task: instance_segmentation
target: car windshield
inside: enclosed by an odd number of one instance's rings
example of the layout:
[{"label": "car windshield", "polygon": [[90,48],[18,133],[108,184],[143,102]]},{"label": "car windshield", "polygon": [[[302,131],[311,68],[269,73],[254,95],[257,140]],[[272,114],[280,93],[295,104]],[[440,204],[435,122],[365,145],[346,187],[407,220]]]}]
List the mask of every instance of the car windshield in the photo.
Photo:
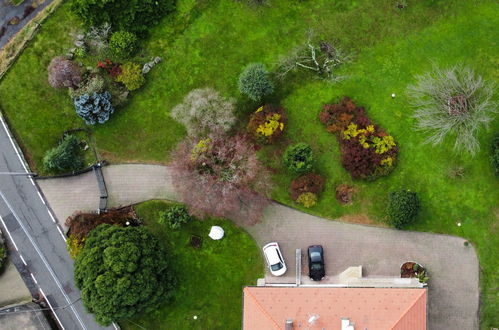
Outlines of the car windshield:
[{"label": "car windshield", "polygon": [[311,258],[313,262],[317,262],[321,260],[321,256],[320,252],[319,252],[314,251],[310,253],[310,258]]},{"label": "car windshield", "polygon": [[283,266],[281,262],[279,262],[279,263],[271,265],[271,270],[273,271],[277,271],[281,269],[282,267],[283,269]]},{"label": "car windshield", "polygon": [[311,270],[320,270],[322,269],[322,265],[317,263],[313,263],[311,266]]}]

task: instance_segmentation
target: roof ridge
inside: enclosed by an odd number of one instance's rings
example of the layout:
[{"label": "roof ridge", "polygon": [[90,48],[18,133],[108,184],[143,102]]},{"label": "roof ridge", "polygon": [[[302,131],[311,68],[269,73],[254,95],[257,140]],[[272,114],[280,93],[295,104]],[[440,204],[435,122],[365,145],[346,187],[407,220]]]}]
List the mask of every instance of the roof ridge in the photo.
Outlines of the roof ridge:
[{"label": "roof ridge", "polygon": [[264,315],[266,315],[269,320],[273,323],[276,329],[281,329],[281,327],[279,325],[266,310],[259,302],[255,296],[253,295],[248,287],[245,288],[245,289],[248,294],[253,300],[256,304],[258,308],[262,311]]},{"label": "roof ridge", "polygon": [[394,324],[390,329],[392,329],[393,330],[400,322],[403,318],[416,304],[426,293],[426,289],[422,290],[419,296],[405,311],[405,312],[401,314],[401,316]]}]

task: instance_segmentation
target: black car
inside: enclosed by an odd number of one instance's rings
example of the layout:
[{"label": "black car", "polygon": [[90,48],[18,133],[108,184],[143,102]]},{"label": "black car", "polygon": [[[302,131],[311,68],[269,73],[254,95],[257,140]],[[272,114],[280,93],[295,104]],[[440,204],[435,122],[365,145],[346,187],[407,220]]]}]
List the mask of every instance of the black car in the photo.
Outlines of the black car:
[{"label": "black car", "polygon": [[315,281],[319,281],[323,279],[325,275],[324,254],[323,249],[321,245],[314,245],[308,247],[309,271],[309,277]]}]

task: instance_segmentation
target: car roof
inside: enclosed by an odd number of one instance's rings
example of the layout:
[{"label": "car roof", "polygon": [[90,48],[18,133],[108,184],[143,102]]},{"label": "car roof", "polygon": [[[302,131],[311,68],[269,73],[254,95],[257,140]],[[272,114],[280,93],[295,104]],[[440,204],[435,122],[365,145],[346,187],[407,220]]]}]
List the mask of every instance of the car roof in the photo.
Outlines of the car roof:
[{"label": "car roof", "polygon": [[277,253],[278,245],[278,244],[274,242],[275,243],[270,243],[264,246],[263,249],[266,256],[269,262],[269,263],[274,264],[281,262],[281,261]]},{"label": "car roof", "polygon": [[309,252],[323,252],[323,249],[321,245],[312,245],[314,246],[309,246],[308,249]]}]

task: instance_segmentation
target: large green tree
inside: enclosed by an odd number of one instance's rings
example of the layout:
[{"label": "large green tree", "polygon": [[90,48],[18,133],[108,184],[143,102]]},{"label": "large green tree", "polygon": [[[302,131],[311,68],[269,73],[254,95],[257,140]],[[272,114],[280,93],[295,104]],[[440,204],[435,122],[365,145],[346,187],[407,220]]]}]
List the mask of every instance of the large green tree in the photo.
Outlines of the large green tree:
[{"label": "large green tree", "polygon": [[113,30],[116,31],[124,30],[139,33],[143,33],[147,31],[149,27],[155,24],[165,15],[173,11],[175,7],[175,0],[74,0],[72,4],[72,11],[88,26],[100,26],[105,23],[110,23]]},{"label": "large green tree", "polygon": [[144,311],[149,311],[170,296],[175,285],[175,281],[168,267],[167,254],[155,236],[144,227],[123,227],[104,224],[91,231],[86,240],[85,245],[75,262],[75,281],[77,286],[82,292],[83,302],[89,312],[94,313],[97,321],[103,325],[107,325],[114,321],[133,316]]}]

